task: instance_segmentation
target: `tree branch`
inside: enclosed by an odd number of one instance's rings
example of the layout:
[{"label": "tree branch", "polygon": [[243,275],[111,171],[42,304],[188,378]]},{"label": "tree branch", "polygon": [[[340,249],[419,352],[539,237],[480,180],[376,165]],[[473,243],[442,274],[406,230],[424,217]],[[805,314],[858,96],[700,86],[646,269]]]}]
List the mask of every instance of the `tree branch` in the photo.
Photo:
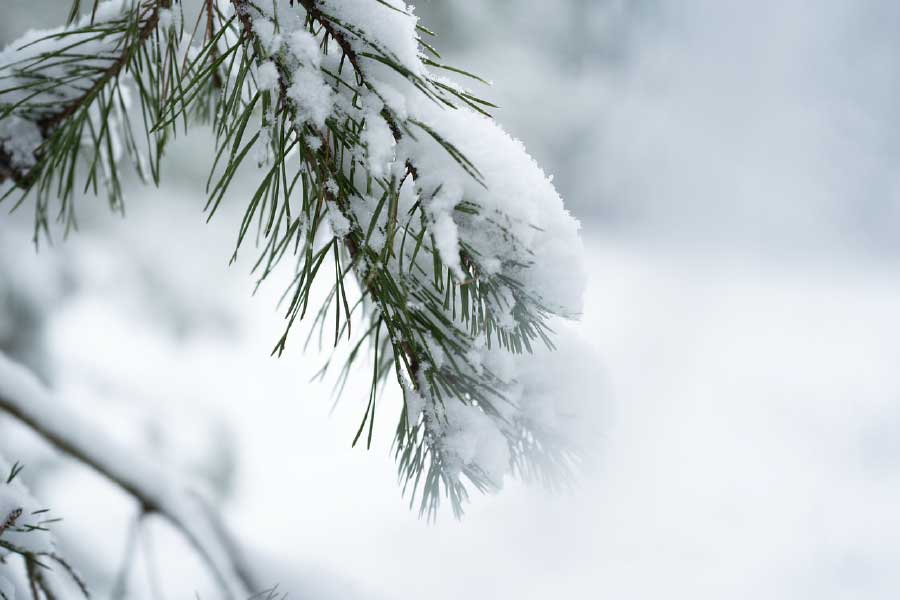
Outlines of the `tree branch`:
[{"label": "tree branch", "polygon": [[32,373],[0,354],[0,410],[26,425],[55,448],[96,471],[135,499],[147,511],[159,514],[181,532],[207,566],[225,596],[234,600],[241,600],[257,590],[247,568],[239,556],[236,545],[218,519],[211,512],[199,493],[182,483],[173,481],[171,475],[155,463],[133,453],[58,400],[53,398]]},{"label": "tree branch", "polygon": [[[100,77],[93,81],[83,94],[62,105],[58,111],[46,116],[36,123],[45,141],[58,126],[96,96],[105,85],[120,75],[130,62],[135,53],[151,36],[159,24],[159,10],[171,8],[172,0],[152,0],[137,10],[148,11],[146,17],[142,17],[143,24],[140,29],[135,43],[123,45],[122,53],[109,65]],[[0,147],[0,185],[10,178],[20,188],[28,188],[34,183],[39,165],[24,173],[12,164],[11,156]]]}]

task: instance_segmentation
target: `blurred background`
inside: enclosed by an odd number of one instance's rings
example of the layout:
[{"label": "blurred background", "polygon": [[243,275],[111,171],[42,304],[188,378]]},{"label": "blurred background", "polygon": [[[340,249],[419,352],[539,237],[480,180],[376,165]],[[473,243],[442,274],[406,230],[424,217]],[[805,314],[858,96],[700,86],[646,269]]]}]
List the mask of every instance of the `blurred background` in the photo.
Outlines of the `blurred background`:
[{"label": "blurred background", "polygon": [[[570,492],[556,494],[510,482],[497,496],[475,497],[463,521],[421,522],[402,499],[387,446],[398,395],[386,394],[382,436],[371,451],[349,448],[365,399],[365,376],[352,382],[332,413],[331,379],[309,383],[326,356],[302,349],[302,335],[280,360],[268,356],[283,327],[275,306],[282,289],[274,279],[252,296],[251,255],[228,267],[243,203],[254,181],[248,174],[210,225],[202,213],[209,141],[203,132],[181,140],[171,151],[166,184],[158,191],[133,184],[125,219],[108,214],[101,199],[80,201],[80,233],[33,251],[30,206],[0,218],[0,349],[38,371],[59,395],[85,406],[123,441],[208,481],[218,491],[229,522],[289,597],[406,599],[687,598],[896,598],[900,593],[900,235],[900,104],[900,4],[889,0],[737,1],[693,0],[483,0],[479,2],[417,1],[415,10],[434,31],[446,62],[467,67],[495,84],[478,91],[499,105],[498,120],[529,147],[582,223],[591,275],[581,330],[593,345],[595,366],[583,390],[598,418],[591,468]],[[37,494],[67,519],[59,527],[64,543],[91,579],[111,582],[136,508],[95,476],[60,460],[25,432],[6,422],[0,430],[0,454],[23,461]],[[176,533],[156,522],[132,574],[134,592],[154,597],[147,580],[161,580],[160,598],[216,597]],[[0,43],[65,19],[57,0],[5,0]]]}]

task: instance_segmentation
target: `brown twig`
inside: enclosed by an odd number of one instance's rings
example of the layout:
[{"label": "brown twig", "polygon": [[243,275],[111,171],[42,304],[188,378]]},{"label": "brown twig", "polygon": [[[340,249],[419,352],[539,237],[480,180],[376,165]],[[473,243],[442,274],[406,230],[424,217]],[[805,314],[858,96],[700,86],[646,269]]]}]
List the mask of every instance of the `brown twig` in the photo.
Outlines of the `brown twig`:
[{"label": "brown twig", "polygon": [[[207,43],[214,43],[215,31],[214,13],[215,11],[214,0],[205,0],[206,22],[206,37]],[[217,89],[222,89],[223,83],[218,68],[213,71],[212,77],[213,86]],[[211,53],[211,57],[215,62],[218,58],[219,54],[217,47],[213,47]]]},{"label": "brown twig", "polygon": [[8,529],[14,527],[18,519],[22,515],[23,509],[21,508],[16,508],[8,514],[4,520],[0,524],[0,536]]}]

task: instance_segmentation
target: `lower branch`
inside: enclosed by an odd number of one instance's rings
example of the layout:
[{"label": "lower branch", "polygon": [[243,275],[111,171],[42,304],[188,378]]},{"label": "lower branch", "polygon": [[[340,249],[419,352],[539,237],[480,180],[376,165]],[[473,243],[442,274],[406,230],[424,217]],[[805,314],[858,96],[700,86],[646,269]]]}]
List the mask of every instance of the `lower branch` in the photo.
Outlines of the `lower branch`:
[{"label": "lower branch", "polygon": [[57,449],[91,468],[128,493],[147,511],[159,514],[180,531],[202,559],[227,598],[242,600],[258,590],[241,559],[236,545],[200,494],[183,484],[172,480],[172,475],[155,463],[133,453],[51,395],[30,371],[10,360],[0,352],[0,409],[26,425]]}]

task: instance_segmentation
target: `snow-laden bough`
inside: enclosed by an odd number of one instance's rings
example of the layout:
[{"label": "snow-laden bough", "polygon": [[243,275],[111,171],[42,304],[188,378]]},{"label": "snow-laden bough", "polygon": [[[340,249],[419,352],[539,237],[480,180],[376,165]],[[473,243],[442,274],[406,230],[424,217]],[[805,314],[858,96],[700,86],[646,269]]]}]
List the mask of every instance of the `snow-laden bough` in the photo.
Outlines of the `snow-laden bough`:
[{"label": "snow-laden bough", "polygon": [[[555,346],[554,319],[575,319],[581,314],[585,276],[578,222],[569,214],[552,183],[519,142],[508,135],[487,113],[495,107],[444,75],[474,76],[442,64],[410,6],[397,0],[217,0],[197,19],[202,39],[187,35],[179,5],[158,1],[107,0],[91,25],[77,23],[56,34],[31,35],[27,50],[16,44],[4,51],[3,73],[22,78],[15,65],[20,52],[27,52],[32,70],[42,70],[59,82],[77,77],[58,49],[73,39],[108,60],[99,77],[72,85],[59,104],[65,113],[83,113],[82,129],[73,133],[66,116],[43,103],[22,99],[19,91],[0,89],[0,175],[37,194],[42,208],[68,174],[58,168],[87,146],[109,149],[88,151],[88,184],[106,180],[116,198],[118,155],[133,155],[141,171],[158,178],[158,156],[180,123],[210,120],[218,140],[208,187],[210,217],[221,204],[240,166],[254,162],[262,175],[238,232],[238,249],[254,226],[260,241],[256,270],[262,282],[287,255],[295,257],[295,277],[285,296],[287,328],[274,351],[283,351],[293,323],[312,313],[314,325],[334,324],[334,342],[348,338],[348,359],[339,378],[344,381],[368,347],[372,358],[371,396],[354,441],[371,442],[380,389],[390,376],[398,380],[405,399],[394,439],[400,478],[424,512],[433,514],[442,495],[459,511],[469,482],[479,489],[497,489],[509,472],[548,479],[577,460],[578,451],[565,432],[576,418],[568,392],[554,393],[551,384],[567,377],[549,370],[546,352]],[[130,101],[138,103],[145,120],[145,142],[139,142],[129,121],[111,118]],[[335,277],[325,304],[309,313],[312,283],[328,271]],[[91,40],[87,30],[127,21],[131,35],[112,25]],[[143,59],[155,55],[170,57],[161,65]]]}]

